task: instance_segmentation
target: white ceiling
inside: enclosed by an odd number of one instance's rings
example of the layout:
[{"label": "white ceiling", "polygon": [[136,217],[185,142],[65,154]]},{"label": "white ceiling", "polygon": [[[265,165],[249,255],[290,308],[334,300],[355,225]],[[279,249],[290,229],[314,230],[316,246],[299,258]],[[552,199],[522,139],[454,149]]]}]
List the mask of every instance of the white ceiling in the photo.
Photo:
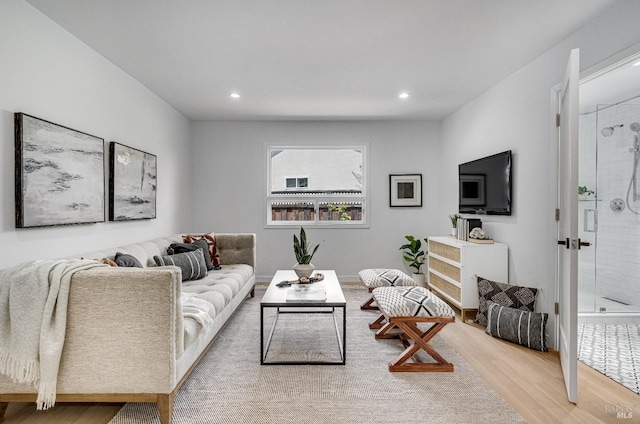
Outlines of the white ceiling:
[{"label": "white ceiling", "polygon": [[614,64],[608,69],[594,78],[588,78],[587,81],[581,84],[579,96],[580,102],[580,114],[592,113],[605,106],[625,102],[634,99],[633,103],[640,103],[637,99],[640,95],[640,65],[633,65],[640,62],[640,54],[636,54],[628,58],[624,59],[618,64]]},{"label": "white ceiling", "polygon": [[[236,119],[441,119],[556,45],[619,0],[229,0],[26,0],[32,5],[102,55],[138,80],[191,120]],[[410,92],[410,98],[402,100],[397,97],[400,91]],[[229,94],[235,90],[242,95],[240,99],[230,99]]]}]

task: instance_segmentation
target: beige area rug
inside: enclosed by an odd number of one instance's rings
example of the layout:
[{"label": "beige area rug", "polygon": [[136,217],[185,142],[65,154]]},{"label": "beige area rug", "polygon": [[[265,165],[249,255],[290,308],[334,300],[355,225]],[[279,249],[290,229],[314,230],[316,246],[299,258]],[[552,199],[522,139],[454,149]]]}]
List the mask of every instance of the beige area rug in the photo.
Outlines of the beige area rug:
[{"label": "beige area rug", "polygon": [[[256,289],[256,297],[243,303],[210,350],[176,395],[172,422],[179,424],[240,423],[422,423],[525,423],[524,419],[516,412],[450,347],[438,336],[431,344],[456,367],[454,373],[389,373],[386,364],[404,349],[398,340],[375,340],[367,324],[376,317],[376,312],[359,310],[359,304],[367,297],[364,288],[348,287],[344,290],[348,302],[347,319],[346,365],[260,365],[260,301],[265,288]],[[291,351],[296,350],[300,358],[333,359],[337,353],[337,342],[332,320],[329,315],[304,315],[282,315],[278,322],[270,353],[292,359]],[[109,424],[160,423],[155,404],[127,403]],[[310,345],[319,351],[308,351]]]}]

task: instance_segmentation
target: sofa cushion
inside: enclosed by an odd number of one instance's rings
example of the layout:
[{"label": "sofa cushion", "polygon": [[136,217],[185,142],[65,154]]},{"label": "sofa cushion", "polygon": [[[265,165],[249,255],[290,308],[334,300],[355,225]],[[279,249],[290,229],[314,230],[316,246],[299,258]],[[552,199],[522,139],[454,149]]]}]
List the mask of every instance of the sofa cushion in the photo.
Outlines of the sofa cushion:
[{"label": "sofa cushion", "polygon": [[546,339],[546,325],[548,318],[548,314],[544,313],[536,313],[499,305],[488,300],[487,323],[486,333],[494,337],[503,339],[535,350],[547,352],[548,350]]},{"label": "sofa cushion", "polygon": [[195,235],[183,235],[183,241],[186,243],[192,243],[197,240],[203,239],[207,242],[209,249],[209,253],[212,265],[213,265],[214,269],[218,269],[221,264],[219,254],[217,247],[214,233],[207,233],[209,234]]},{"label": "sofa cushion", "polygon": [[203,253],[201,249],[190,252],[186,252],[172,255],[162,256],[154,256],[155,263],[159,266],[176,266],[180,268],[182,273],[182,281],[195,280],[203,278],[207,275],[207,269]]},{"label": "sofa cushion", "polygon": [[538,289],[534,288],[517,286],[491,281],[479,276],[477,278],[477,285],[479,296],[479,303],[478,312],[476,316],[476,322],[481,325],[486,326],[487,322],[486,316],[488,309],[488,302],[491,301],[500,305],[520,309],[525,311],[534,312],[536,297]]},{"label": "sofa cushion", "polygon": [[115,262],[117,266],[124,267],[132,267],[143,268],[143,266],[138,259],[137,259],[132,255],[120,252],[117,252],[115,256],[114,262]]},{"label": "sofa cushion", "polygon": [[167,253],[171,255],[193,251],[197,249],[202,249],[204,255],[204,259],[206,264],[207,270],[212,270],[214,269],[209,252],[209,245],[205,239],[198,239],[191,243],[172,243],[167,249]]}]

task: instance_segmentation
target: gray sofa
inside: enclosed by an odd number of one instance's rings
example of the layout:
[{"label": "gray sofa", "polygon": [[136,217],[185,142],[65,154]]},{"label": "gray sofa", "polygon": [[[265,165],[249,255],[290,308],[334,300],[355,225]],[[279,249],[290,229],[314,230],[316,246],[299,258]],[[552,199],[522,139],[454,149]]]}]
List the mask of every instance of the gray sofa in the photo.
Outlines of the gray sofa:
[{"label": "gray sofa", "polygon": [[[174,395],[200,359],[206,352],[233,313],[247,296],[253,296],[255,283],[256,245],[255,234],[242,233],[216,233],[215,237],[222,269],[209,271],[207,276],[201,279],[182,282],[180,268],[172,266],[155,267],[154,255],[167,255],[167,247],[172,243],[182,243],[181,234],[125,246],[82,254],[84,258],[114,258],[116,252],[131,253],[145,268],[100,267],[78,272],[72,276],[69,298],[66,335],[57,382],[57,402],[157,402],[162,424],[171,423]],[[0,421],[2,421],[8,402],[34,402],[37,392],[32,386],[12,382],[8,377],[0,375]],[[205,325],[183,312],[183,296],[190,296],[207,301],[212,307],[207,312],[211,319]]]}]

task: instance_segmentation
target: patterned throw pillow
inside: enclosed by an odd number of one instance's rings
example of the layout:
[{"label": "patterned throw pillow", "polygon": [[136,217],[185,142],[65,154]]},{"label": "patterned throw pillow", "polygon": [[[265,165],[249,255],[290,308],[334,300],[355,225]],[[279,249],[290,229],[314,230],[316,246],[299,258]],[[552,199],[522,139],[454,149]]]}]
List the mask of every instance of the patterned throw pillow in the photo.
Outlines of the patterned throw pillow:
[{"label": "patterned throw pillow", "polygon": [[182,281],[195,280],[203,278],[207,275],[207,270],[204,255],[201,249],[198,249],[194,251],[165,256],[154,256],[155,263],[159,266],[176,266],[180,268],[182,273]]},{"label": "patterned throw pillow", "polygon": [[214,268],[213,264],[212,264],[209,252],[209,245],[205,239],[199,239],[191,243],[171,243],[167,249],[167,254],[171,255],[193,251],[198,249],[202,249],[207,269],[208,270],[213,270]]},{"label": "patterned throw pillow", "polygon": [[499,305],[488,300],[487,323],[486,333],[494,337],[499,338],[536,350],[546,352],[548,351],[546,340],[546,325],[548,318],[548,314],[530,312]]},{"label": "patterned throw pillow", "polygon": [[200,235],[183,235],[183,243],[192,243],[197,240],[203,239],[207,242],[209,250],[210,259],[213,266],[216,270],[220,269],[220,262],[219,253],[217,249],[215,237],[214,232],[206,234]]},{"label": "patterned throw pillow", "polygon": [[515,286],[491,281],[478,276],[477,279],[477,284],[479,296],[479,308],[476,317],[476,322],[481,325],[487,326],[487,321],[486,316],[488,309],[487,301],[491,301],[500,305],[531,312],[535,312],[535,302],[538,289],[534,288]]}]

